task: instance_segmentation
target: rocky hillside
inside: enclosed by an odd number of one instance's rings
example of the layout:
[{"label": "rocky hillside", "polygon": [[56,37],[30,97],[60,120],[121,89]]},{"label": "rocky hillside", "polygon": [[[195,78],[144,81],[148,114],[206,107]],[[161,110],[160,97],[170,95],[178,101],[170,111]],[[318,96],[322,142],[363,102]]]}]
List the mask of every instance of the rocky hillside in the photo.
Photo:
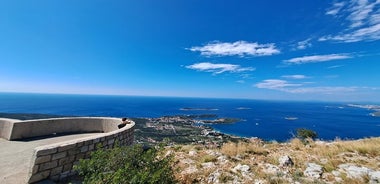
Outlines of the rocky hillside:
[{"label": "rocky hillside", "polygon": [[174,166],[176,178],[182,183],[255,183],[259,184],[272,183],[348,183],[352,184],[359,183],[380,183],[380,138],[371,138],[353,141],[343,141],[337,140],[332,142],[314,141],[310,140],[306,141],[302,141],[298,139],[294,139],[287,143],[266,143],[258,139],[252,139],[235,143],[226,143],[218,148],[211,148],[201,145],[180,145],[167,147],[166,154],[173,154],[175,162]]}]

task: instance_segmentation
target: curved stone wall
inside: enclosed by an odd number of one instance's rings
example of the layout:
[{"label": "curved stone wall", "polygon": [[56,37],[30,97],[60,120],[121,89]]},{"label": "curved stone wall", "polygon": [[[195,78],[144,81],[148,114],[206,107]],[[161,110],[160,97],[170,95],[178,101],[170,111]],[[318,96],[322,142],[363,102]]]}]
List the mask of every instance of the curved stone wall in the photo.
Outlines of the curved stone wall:
[{"label": "curved stone wall", "polygon": [[0,118],[0,138],[3,138],[7,140],[10,140],[10,138],[14,122],[16,122],[21,121],[16,119]]},{"label": "curved stone wall", "polygon": [[24,121],[7,119],[0,119],[1,132],[0,136],[8,140],[15,140],[35,137],[61,133],[76,133],[97,132],[101,133],[95,135],[78,139],[60,142],[35,148],[26,183],[34,183],[46,179],[50,179],[54,181],[60,181],[74,174],[73,167],[79,160],[90,156],[90,153],[98,148],[110,148],[114,147],[116,143],[120,145],[131,145],[134,140],[134,122],[129,119],[127,125],[119,130],[118,126],[122,121],[118,118],[79,117],[81,118],[63,118],[45,119]]}]

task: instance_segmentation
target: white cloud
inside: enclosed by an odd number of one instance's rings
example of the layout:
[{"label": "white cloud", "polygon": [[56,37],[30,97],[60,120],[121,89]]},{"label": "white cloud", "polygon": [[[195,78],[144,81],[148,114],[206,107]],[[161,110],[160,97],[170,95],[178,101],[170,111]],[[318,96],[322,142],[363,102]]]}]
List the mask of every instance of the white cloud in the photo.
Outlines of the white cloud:
[{"label": "white cloud", "polygon": [[243,80],[238,80],[235,82],[243,84],[246,82]]},{"label": "white cloud", "polygon": [[304,75],[284,75],[280,77],[283,77],[281,78],[295,79],[303,79],[310,78]]},{"label": "white cloud", "polygon": [[268,89],[286,92],[289,93],[301,94],[308,93],[321,93],[328,94],[335,93],[348,92],[352,92],[357,90],[357,87],[329,87],[331,86],[325,87],[303,87],[306,83],[301,84],[295,83],[289,83],[288,81],[275,79],[269,79],[267,80],[263,80],[263,81],[256,84],[255,83],[255,87],[263,89]]},{"label": "white cloud", "polygon": [[334,65],[332,66],[326,68],[328,69],[333,69],[343,67],[345,65]]},{"label": "white cloud", "polygon": [[303,93],[321,93],[328,94],[337,93],[348,92],[352,92],[357,90],[357,87],[306,87],[302,88],[287,89],[284,91],[291,93],[298,93],[296,94]]},{"label": "white cloud", "polygon": [[199,52],[202,54],[200,55],[209,56],[238,56],[242,57],[247,56],[267,56],[276,54],[280,53],[280,50],[276,48],[275,44],[271,43],[265,44],[259,44],[256,42],[237,41],[232,43],[226,42],[212,42],[202,46],[191,47],[190,50],[195,52]]},{"label": "white cloud", "polygon": [[248,71],[254,71],[255,69],[256,68],[248,67],[241,67],[240,65],[228,64],[216,64],[207,62],[203,62],[201,63],[197,63],[187,66],[186,67],[186,68],[195,70],[200,71],[206,72],[210,72],[214,74],[218,74],[226,72],[234,73],[238,73]]},{"label": "white cloud", "polygon": [[302,50],[308,48],[312,46],[311,42],[310,44],[311,39],[310,38],[299,42],[298,42],[295,50]]},{"label": "white cloud", "polygon": [[272,79],[268,79],[256,84],[255,86],[258,88],[271,89],[279,90],[286,89],[286,87],[291,87],[302,86],[302,84],[296,84],[290,83],[284,80]]},{"label": "white cloud", "polygon": [[369,41],[380,40],[380,1],[356,0],[351,0],[346,3],[342,2],[334,3],[332,8],[328,9],[326,13],[328,15],[332,15],[336,18],[342,18],[349,23],[348,24],[345,29],[341,32],[337,34],[333,35],[329,35],[319,38],[319,41],[328,41],[328,40],[340,42],[348,42]]},{"label": "white cloud", "polygon": [[330,54],[326,55],[320,55],[306,56],[293,58],[288,60],[284,60],[285,63],[290,64],[302,64],[309,63],[324,62],[334,60],[347,59],[352,58],[352,56],[348,54]]},{"label": "white cloud", "polygon": [[326,13],[328,15],[337,15],[341,10],[345,4],[345,2],[337,2],[333,4],[333,6],[328,9]]}]

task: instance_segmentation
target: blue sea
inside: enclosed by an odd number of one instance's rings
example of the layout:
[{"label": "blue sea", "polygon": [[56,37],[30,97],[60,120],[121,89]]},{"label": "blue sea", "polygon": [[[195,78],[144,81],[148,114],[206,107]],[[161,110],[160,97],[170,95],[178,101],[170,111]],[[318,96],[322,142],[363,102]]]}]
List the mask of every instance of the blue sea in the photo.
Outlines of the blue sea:
[{"label": "blue sea", "polygon": [[267,140],[285,141],[292,138],[297,128],[306,128],[311,129],[317,132],[320,139],[325,140],[332,140],[336,138],[347,139],[355,139],[367,137],[380,136],[380,117],[376,117],[370,116],[371,110],[347,106],[347,103],[309,102],[269,101],[237,99],[218,99],[196,98],[121,96],[85,95],[40,94],[39,94],[4,93],[0,93],[0,112],[7,113],[35,113],[70,116],[96,116],[119,117],[157,117],[171,115],[215,114],[219,117],[228,117],[241,119],[241,121],[233,124],[215,124],[210,126],[221,132],[233,135],[245,137],[258,137]]}]

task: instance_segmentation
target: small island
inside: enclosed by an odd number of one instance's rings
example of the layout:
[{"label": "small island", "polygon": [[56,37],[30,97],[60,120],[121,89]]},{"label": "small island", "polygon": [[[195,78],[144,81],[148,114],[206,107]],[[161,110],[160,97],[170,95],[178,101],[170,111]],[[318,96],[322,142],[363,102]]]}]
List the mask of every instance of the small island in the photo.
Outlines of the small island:
[{"label": "small island", "polygon": [[380,117],[380,111],[376,111],[376,112],[371,113],[371,115],[376,117]]}]

